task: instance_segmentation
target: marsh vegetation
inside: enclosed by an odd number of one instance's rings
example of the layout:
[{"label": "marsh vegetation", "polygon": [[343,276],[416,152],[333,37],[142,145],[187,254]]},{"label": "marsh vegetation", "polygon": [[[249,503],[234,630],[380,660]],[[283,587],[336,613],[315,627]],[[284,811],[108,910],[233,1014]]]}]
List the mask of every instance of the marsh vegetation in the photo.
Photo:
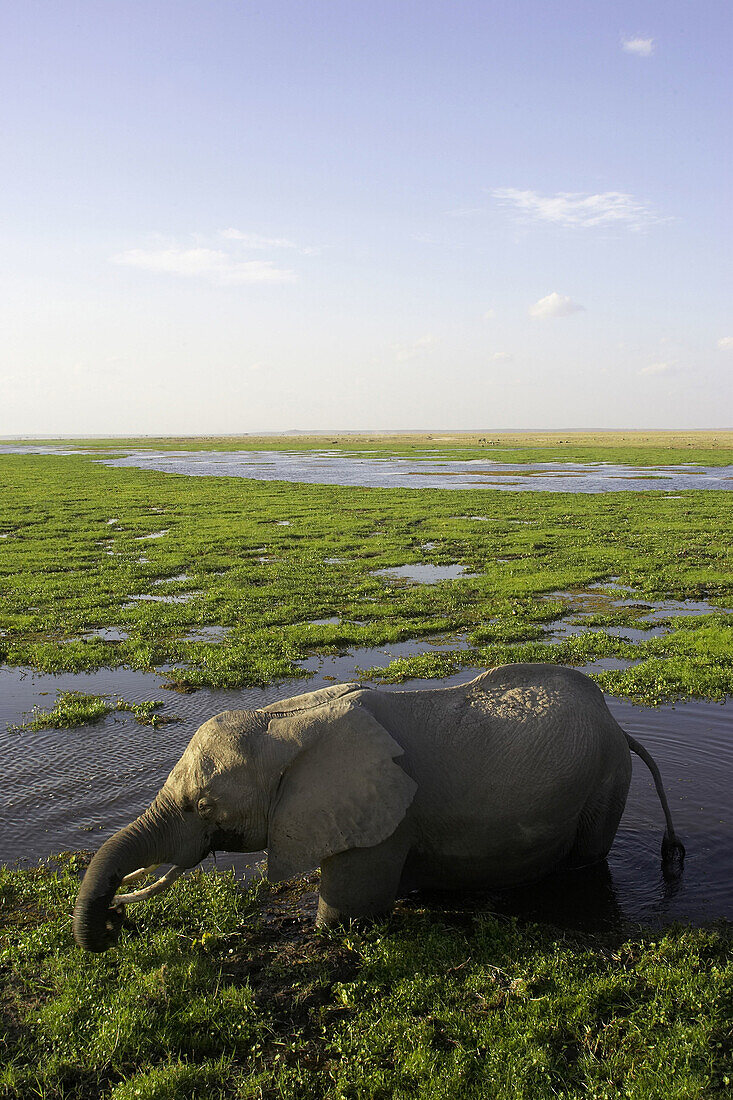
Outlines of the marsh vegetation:
[{"label": "marsh vegetation", "polygon": [[[656,492],[591,495],[499,493],[488,490],[378,490],[179,476],[99,466],[91,456],[4,455],[0,461],[1,493],[9,503],[2,518],[0,657],[8,664],[55,672],[126,666],[142,670],[165,666],[178,686],[236,687],[304,676],[303,664],[312,653],[370,647],[443,633],[466,633],[469,646],[459,654],[430,655],[389,670],[384,678],[446,675],[461,662],[482,666],[517,660],[553,660],[584,665],[598,657],[635,661],[633,667],[602,673],[602,687],[613,694],[653,702],[689,697],[722,698],[732,686],[733,621],[725,612],[733,605],[731,493],[718,491],[690,492],[675,500]],[[633,639],[594,629],[554,643],[546,625],[577,612],[588,587],[612,579],[621,595],[640,602],[707,600],[710,614],[693,617],[670,615],[665,634]],[[429,585],[397,583],[398,571],[421,565],[466,571],[451,581]],[[619,607],[607,610],[631,626],[645,617]],[[201,634],[226,629],[223,638]]]},{"label": "marsh vegetation", "polygon": [[[63,674],[103,669],[151,674],[182,690],[247,689],[289,681],[286,695],[307,687],[316,668],[357,650],[363,679],[394,685],[512,661],[551,661],[583,667],[611,696],[648,706],[693,699],[719,701],[733,694],[733,497],[730,492],[518,493],[488,489],[376,489],[184,476],[98,465],[95,454],[60,455],[0,455],[0,658],[7,667]],[[310,931],[308,881],[277,893],[257,879],[245,887],[225,874],[205,873],[182,880],[163,898],[144,903],[118,948],[102,958],[80,955],[72,945],[69,914],[83,858],[0,872],[0,1001],[5,1033],[0,1094],[9,1097],[379,1097],[713,1097],[730,1091],[733,995],[729,926],[651,931],[627,926],[596,934],[492,914],[482,905],[409,898],[388,922],[339,934]],[[731,464],[733,440],[721,437],[529,438],[490,439],[328,438],[143,441],[159,449],[322,448],[327,445],[433,459],[481,457],[501,446],[501,461],[597,461]],[[151,693],[131,700],[121,688],[53,696],[40,712],[13,717],[69,737],[76,722],[128,717],[134,705],[144,721],[176,716],[176,694],[163,709]],[[461,573],[426,585],[399,574],[422,565]],[[115,453],[124,443],[107,440],[93,445]],[[402,647],[393,659],[376,659],[381,650]]]}]

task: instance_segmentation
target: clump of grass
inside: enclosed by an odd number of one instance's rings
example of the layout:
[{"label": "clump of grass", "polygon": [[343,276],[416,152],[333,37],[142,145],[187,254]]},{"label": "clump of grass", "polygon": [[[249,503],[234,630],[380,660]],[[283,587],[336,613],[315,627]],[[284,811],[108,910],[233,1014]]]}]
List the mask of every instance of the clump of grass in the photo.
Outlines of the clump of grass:
[{"label": "clump of grass", "polygon": [[179,720],[173,716],[165,716],[158,713],[164,704],[159,701],[128,702],[120,698],[112,700],[105,696],[92,695],[76,691],[66,691],[58,694],[55,704],[49,711],[37,707],[33,709],[32,716],[28,721],[10,727],[11,732],[29,731],[36,732],[47,729],[66,729],[99,722],[113,712],[129,712],[137,722],[157,727]]},{"label": "clump of grass", "polygon": [[39,1095],[63,1100],[212,1097],[278,1097],[288,1100],[366,1097],[556,1100],[668,1097],[692,1100],[726,1095],[732,1079],[730,1034],[733,980],[730,927],[586,934],[496,917],[476,902],[446,908],[418,898],[399,904],[390,919],[319,933],[312,931],[312,880],[275,888],[259,880],[245,888],[228,874],[198,872],[179,880],[169,892],[140,906],[117,946],[102,956],[82,953],[71,939],[69,914],[78,885],[79,857],[66,857],[24,870],[0,869],[0,1015],[3,1032],[0,1096],[13,1100]]}]

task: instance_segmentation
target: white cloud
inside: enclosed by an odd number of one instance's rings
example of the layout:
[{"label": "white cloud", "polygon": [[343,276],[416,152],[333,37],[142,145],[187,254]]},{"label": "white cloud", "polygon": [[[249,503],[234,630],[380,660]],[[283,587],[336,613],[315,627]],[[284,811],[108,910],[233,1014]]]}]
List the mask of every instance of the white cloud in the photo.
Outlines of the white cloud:
[{"label": "white cloud", "polygon": [[514,361],[514,357],[511,353],[503,352],[495,352],[491,357],[494,362],[502,362],[509,363]]},{"label": "white cloud", "polygon": [[278,283],[294,281],[295,275],[292,270],[277,267],[272,261],[242,261],[221,250],[205,248],[185,248],[173,247],[153,250],[131,249],[111,257],[112,262],[153,272],[166,273],[187,278],[202,278],[217,285],[231,285],[253,283]]},{"label": "white cloud", "polygon": [[531,316],[541,319],[563,317],[577,312],[584,311],[584,307],[568,297],[556,292],[552,292],[539,300],[530,307],[529,312]]},{"label": "white cloud", "polygon": [[633,230],[639,230],[664,220],[627,193],[611,191],[595,194],[572,192],[560,192],[553,195],[542,195],[534,191],[509,188],[502,188],[491,191],[492,196],[503,206],[511,206],[530,219],[572,228],[590,228],[620,225]]},{"label": "white cloud", "polygon": [[733,351],[733,336],[729,336],[720,338],[717,342],[717,348],[720,350],[729,351]]},{"label": "white cloud", "polygon": [[392,344],[396,362],[404,362],[415,358],[420,355],[425,353],[435,342],[432,335],[428,334],[408,344]]},{"label": "white cloud", "polygon": [[483,314],[483,318],[486,320],[490,320],[494,319],[496,315],[496,311],[492,308],[487,310]]},{"label": "white cloud", "polygon": [[671,371],[674,366],[674,361],[658,361],[640,369],[639,373],[643,375],[654,375],[668,373]]},{"label": "white cloud", "polygon": [[654,42],[653,38],[634,37],[630,38],[622,39],[622,49],[626,52],[642,57],[648,57],[654,52]]},{"label": "white cloud", "polygon": [[242,248],[250,250],[281,249],[297,250],[299,254],[308,256],[313,255],[320,255],[323,248],[311,246],[300,247],[297,243],[287,238],[277,237],[269,237],[253,233],[247,233],[231,227],[222,231],[219,235],[223,240],[237,241]]},{"label": "white cloud", "polygon": [[247,233],[241,231],[234,228],[227,228],[221,232],[221,237],[225,239],[241,242],[244,247],[252,249],[262,249],[277,248],[294,249],[298,246],[287,238],[271,238],[257,234]]}]

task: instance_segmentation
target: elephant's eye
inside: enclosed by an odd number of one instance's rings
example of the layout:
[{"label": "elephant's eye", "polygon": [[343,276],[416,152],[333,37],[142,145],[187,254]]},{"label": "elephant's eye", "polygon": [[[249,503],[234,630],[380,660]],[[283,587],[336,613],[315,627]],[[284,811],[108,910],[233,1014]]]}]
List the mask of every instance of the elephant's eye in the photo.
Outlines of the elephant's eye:
[{"label": "elephant's eye", "polygon": [[215,808],[215,804],[212,799],[204,796],[198,800],[197,806],[197,810],[200,816],[206,819],[212,818]]}]

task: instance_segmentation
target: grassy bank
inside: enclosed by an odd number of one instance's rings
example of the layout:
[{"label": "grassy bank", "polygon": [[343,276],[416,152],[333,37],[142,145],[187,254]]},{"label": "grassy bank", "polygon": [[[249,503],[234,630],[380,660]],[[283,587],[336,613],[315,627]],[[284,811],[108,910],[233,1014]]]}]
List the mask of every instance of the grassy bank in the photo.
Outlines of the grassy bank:
[{"label": "grassy bank", "polygon": [[[0,456],[0,495],[5,503],[0,528],[0,661],[54,673],[124,665],[143,670],[172,664],[171,679],[180,686],[241,686],[306,676],[301,663],[311,655],[444,634],[466,636],[442,653],[419,654],[372,676],[395,681],[412,676],[442,676],[462,664],[484,666],[522,659],[582,664],[607,656],[638,662],[634,667],[600,673],[603,688],[615,694],[649,702],[688,697],[719,699],[733,689],[733,623],[721,610],[733,604],[733,493],[713,491],[583,494],[379,489],[259,482],[236,478],[201,478],[100,466],[88,456]],[[597,606],[594,633],[588,630],[557,644],[547,629],[551,620],[576,616],[588,585],[604,585],[610,580],[638,606]],[[374,574],[376,570],[418,561],[439,565],[457,562],[476,575],[434,585],[408,585]],[[665,635],[633,634],[645,617],[644,601],[708,600],[711,612],[703,617],[669,618]]]},{"label": "grassy bank", "polygon": [[73,1098],[253,1098],[482,1098],[542,1100],[559,1097],[697,1099],[730,1095],[733,995],[730,929],[621,933],[595,937],[493,916],[479,905],[452,908],[424,899],[402,904],[386,922],[318,935],[312,929],[312,884],[305,880],[284,890],[257,883],[244,893],[226,874],[193,874],[135,911],[135,926],[124,931],[119,945],[101,957],[80,953],[71,940],[70,917],[81,859],[71,856],[28,871],[0,870],[0,1007],[4,1024],[0,1047],[0,1097]]}]

